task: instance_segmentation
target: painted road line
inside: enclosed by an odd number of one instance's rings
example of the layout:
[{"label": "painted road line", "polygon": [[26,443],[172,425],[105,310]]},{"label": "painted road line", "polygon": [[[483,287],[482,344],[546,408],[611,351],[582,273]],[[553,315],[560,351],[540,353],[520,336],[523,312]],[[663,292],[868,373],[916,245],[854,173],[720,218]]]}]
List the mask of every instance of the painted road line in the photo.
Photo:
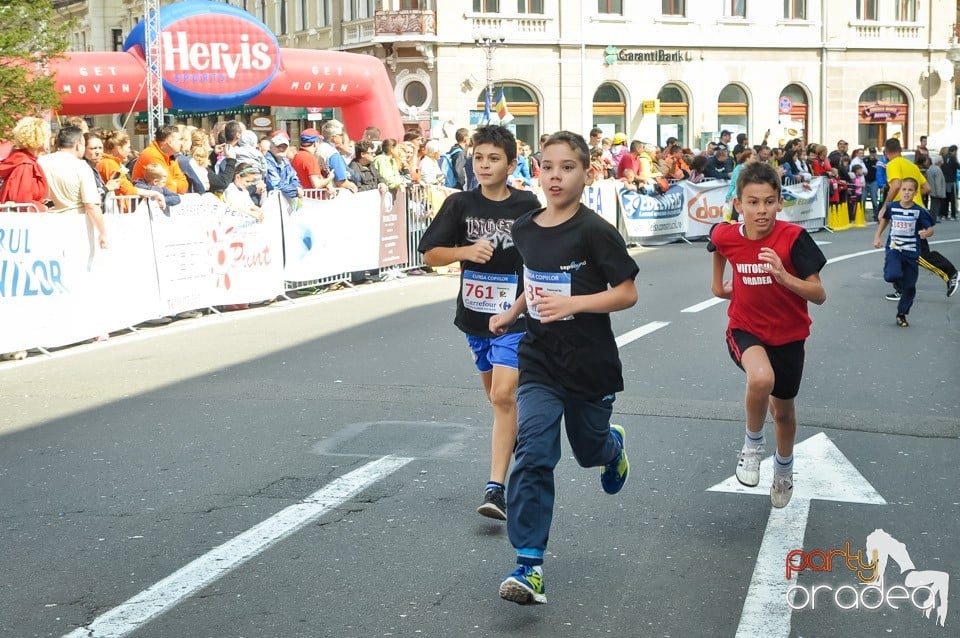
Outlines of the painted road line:
[{"label": "painted road line", "polygon": [[682,313],[696,313],[726,301],[727,300],[717,297],[712,298],[681,310]]},{"label": "painted road line", "polygon": [[[792,609],[787,600],[789,587],[796,584],[796,573],[788,580],[785,576],[785,562],[788,553],[795,549],[802,549],[811,500],[820,500],[873,504],[887,504],[884,499],[830,440],[825,434],[820,433],[797,445],[795,449],[795,475],[797,480],[792,499],[785,509],[772,508],[765,530],[736,633],[736,638],[788,638],[791,632]],[[760,483],[755,487],[742,486],[733,476],[712,487],[707,491],[729,492],[767,496],[770,484],[773,476],[772,457],[761,462]]]},{"label": "painted road line", "polygon": [[120,638],[129,634],[258,554],[358,494],[371,485],[398,470],[414,459],[385,456],[342,476],[298,503],[288,507],[243,533],[210,551],[154,585],[100,616],[88,625],[66,634],[64,638]]},{"label": "painted road line", "polygon": [[630,331],[616,338],[617,347],[620,348],[640,338],[668,325],[670,322],[655,321]]}]

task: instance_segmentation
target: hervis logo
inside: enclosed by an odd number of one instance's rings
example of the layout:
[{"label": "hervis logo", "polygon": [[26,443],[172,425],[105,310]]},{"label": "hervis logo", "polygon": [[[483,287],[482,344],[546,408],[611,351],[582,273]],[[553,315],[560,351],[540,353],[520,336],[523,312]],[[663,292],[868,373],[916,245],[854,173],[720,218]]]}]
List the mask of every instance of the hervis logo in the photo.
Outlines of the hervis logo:
[{"label": "hervis logo", "polygon": [[[164,88],[176,107],[191,110],[210,110],[243,104],[261,92],[271,81],[279,69],[280,53],[278,41],[264,24],[245,11],[226,4],[207,2],[183,2],[166,7],[162,17],[160,40],[160,66]],[[125,43],[125,49],[146,46],[142,21],[132,30]]]}]

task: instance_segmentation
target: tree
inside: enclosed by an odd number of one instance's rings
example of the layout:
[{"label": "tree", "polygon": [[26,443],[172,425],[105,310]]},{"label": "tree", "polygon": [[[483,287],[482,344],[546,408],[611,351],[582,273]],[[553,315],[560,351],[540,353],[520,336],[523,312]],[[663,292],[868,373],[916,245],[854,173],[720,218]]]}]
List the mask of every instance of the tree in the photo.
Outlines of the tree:
[{"label": "tree", "polygon": [[14,124],[22,117],[29,115],[41,115],[43,111],[60,107],[60,100],[55,88],[54,78],[46,73],[47,64],[53,59],[61,57],[67,46],[69,32],[73,25],[63,20],[57,13],[52,0],[0,0],[0,97],[0,137],[8,136]]}]

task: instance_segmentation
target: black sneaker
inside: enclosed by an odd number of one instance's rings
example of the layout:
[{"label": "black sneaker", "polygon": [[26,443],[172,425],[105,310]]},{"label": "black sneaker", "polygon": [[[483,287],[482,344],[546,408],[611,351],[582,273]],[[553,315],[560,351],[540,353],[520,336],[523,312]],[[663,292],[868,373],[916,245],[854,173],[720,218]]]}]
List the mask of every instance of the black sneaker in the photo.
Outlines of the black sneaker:
[{"label": "black sneaker", "polygon": [[496,487],[491,487],[485,491],[483,502],[477,509],[478,513],[487,517],[503,521],[507,520],[504,489]]},{"label": "black sneaker", "polygon": [[899,314],[896,317],[896,322],[899,327],[908,327],[909,325],[906,316],[907,315]]},{"label": "black sneaker", "polygon": [[893,291],[893,292],[886,294],[885,297],[887,300],[894,301],[899,301],[901,298],[901,293],[897,291]]},{"label": "black sneaker", "polygon": [[951,297],[957,292],[960,287],[960,273],[955,273],[949,280],[947,284],[947,297]]}]

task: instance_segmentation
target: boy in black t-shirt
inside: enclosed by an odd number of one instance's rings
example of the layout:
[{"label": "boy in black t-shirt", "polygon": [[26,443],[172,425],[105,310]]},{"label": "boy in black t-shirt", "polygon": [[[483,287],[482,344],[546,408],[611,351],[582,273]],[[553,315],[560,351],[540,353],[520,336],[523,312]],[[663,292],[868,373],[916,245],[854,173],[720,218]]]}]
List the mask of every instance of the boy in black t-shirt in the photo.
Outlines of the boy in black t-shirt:
[{"label": "boy in black t-shirt", "polygon": [[512,223],[523,214],[540,206],[534,194],[509,188],[505,182],[517,163],[517,143],[512,133],[502,125],[478,128],[473,137],[474,150],[472,162],[480,188],[450,195],[425,233],[418,248],[428,266],[441,266],[456,261],[461,262],[461,285],[454,324],[466,334],[485,392],[493,407],[494,416],[490,475],[478,513],[494,519],[506,520],[504,485],[517,434],[516,392],[518,381],[517,346],[523,333],[522,325],[496,336],[489,329],[489,317],[510,307],[522,291],[520,279],[522,263],[511,236]]},{"label": "boy in black t-shirt", "polygon": [[540,180],[548,205],[524,215],[513,224],[513,237],[524,264],[524,293],[510,309],[490,319],[490,332],[504,335],[525,311],[527,331],[519,347],[520,376],[517,400],[519,425],[514,467],[509,478],[507,534],[516,550],[518,567],[499,586],[500,597],[521,604],[546,603],[542,566],[551,523],[554,500],[554,468],[560,458],[560,422],[565,421],[567,436],[579,465],[586,467],[601,466],[601,487],[609,494],[620,492],[630,469],[623,443],[623,427],[609,424],[615,393],[623,389],[622,370],[609,313],[634,306],[638,297],[634,279],[639,270],[616,229],[580,202],[590,162],[588,145],[580,135],[564,131],[551,135],[543,144]]}]

